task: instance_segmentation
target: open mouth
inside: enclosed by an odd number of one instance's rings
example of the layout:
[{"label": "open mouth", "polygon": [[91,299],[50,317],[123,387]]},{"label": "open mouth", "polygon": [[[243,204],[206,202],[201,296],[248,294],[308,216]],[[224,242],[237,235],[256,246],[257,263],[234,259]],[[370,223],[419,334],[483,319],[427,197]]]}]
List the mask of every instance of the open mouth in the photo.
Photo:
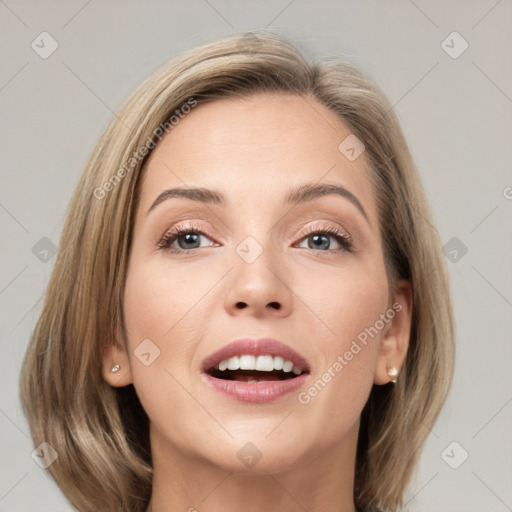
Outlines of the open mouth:
[{"label": "open mouth", "polygon": [[293,362],[282,357],[269,355],[241,355],[231,357],[221,361],[216,365],[208,369],[206,373],[212,377],[219,379],[251,383],[288,380],[293,379],[304,373],[308,373],[307,369],[293,364]]}]

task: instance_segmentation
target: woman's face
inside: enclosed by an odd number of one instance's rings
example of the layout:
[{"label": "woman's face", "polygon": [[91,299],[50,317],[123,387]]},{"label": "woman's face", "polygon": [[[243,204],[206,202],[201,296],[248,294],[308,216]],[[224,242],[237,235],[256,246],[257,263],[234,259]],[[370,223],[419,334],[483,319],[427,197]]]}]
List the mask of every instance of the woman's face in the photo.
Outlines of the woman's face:
[{"label": "woman's face", "polygon": [[[234,471],[276,471],[307,463],[311,457],[355,446],[360,414],[373,384],[387,382],[386,365],[399,366],[405,354],[408,309],[403,292],[389,296],[376,201],[364,152],[347,127],[335,114],[312,98],[275,94],[254,96],[244,100],[227,99],[197,106],[156,146],[145,168],[136,215],[124,297],[127,352],[116,357],[127,357],[118,386],[132,381],[150,419],[152,452],[183,455]],[[232,347],[233,341],[252,340]],[[283,344],[260,341],[270,338]],[[179,193],[164,192],[179,188]]]}]

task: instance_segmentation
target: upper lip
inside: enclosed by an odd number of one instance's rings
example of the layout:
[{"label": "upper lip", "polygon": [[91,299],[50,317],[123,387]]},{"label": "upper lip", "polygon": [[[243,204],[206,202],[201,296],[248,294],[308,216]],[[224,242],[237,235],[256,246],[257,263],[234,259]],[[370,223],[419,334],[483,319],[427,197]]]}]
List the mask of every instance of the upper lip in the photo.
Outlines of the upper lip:
[{"label": "upper lip", "polygon": [[309,365],[307,360],[286,344],[271,338],[262,338],[258,339],[242,339],[233,341],[209,356],[204,361],[202,365],[202,371],[206,373],[209,370],[216,367],[221,361],[237,355],[255,355],[253,356],[264,355],[279,356],[286,360],[290,360],[294,365],[302,369],[304,372],[309,371]]}]

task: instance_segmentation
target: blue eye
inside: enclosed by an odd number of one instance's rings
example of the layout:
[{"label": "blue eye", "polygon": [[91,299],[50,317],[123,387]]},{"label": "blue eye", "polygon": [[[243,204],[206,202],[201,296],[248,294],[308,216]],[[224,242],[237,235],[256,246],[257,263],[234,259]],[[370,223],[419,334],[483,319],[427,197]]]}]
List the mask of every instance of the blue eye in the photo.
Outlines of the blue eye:
[{"label": "blue eye", "polygon": [[[315,230],[308,234],[303,238],[303,242],[308,242],[306,247],[317,251],[326,252],[330,250],[341,250],[351,251],[353,246],[351,239],[348,235],[335,228],[326,228],[328,229]],[[331,248],[331,243],[330,239],[334,239],[336,244],[338,244],[340,247]]]},{"label": "blue eye", "polygon": [[[186,253],[203,247],[207,247],[215,245],[211,240],[206,233],[199,229],[191,227],[178,227],[166,232],[158,244],[159,248],[176,253]],[[318,252],[329,252],[342,250],[349,252],[353,250],[353,246],[352,241],[349,235],[334,227],[312,230],[301,239],[301,243],[307,242],[307,246],[302,248],[308,248]],[[208,240],[212,243],[201,245],[201,238]],[[333,239],[338,247],[331,248]],[[172,247],[176,242],[177,246]]]},{"label": "blue eye", "polygon": [[[201,248],[200,241],[202,237],[208,238],[206,234],[200,230],[197,229],[185,228],[180,227],[166,233],[158,245],[161,248],[171,250],[174,252],[187,252],[190,250]],[[178,247],[171,247],[174,242],[178,242]],[[209,246],[213,245],[213,241],[212,243],[205,246]]]}]

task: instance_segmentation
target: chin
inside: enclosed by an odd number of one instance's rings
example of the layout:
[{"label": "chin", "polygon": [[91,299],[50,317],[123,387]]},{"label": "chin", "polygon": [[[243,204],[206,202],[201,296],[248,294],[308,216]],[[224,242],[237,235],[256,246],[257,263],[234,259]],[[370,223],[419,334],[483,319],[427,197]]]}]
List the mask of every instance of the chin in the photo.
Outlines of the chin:
[{"label": "chin", "polygon": [[204,455],[210,462],[226,471],[247,475],[258,475],[283,473],[307,463],[308,458],[308,450],[304,443],[304,438],[299,432],[295,434],[287,433],[285,437],[277,435],[272,439],[273,434],[267,437],[269,430],[264,434],[255,431],[252,436],[249,430],[245,430],[244,434],[233,438],[226,439],[221,443],[215,443],[215,452],[211,452],[212,444],[205,448],[209,451]]},{"label": "chin", "polygon": [[228,459],[224,457],[212,462],[223,469],[232,472],[242,475],[250,476],[285,473],[300,466],[304,463],[303,454],[291,449],[284,449],[277,447],[258,448],[254,443],[247,442],[235,451],[235,456]]}]

